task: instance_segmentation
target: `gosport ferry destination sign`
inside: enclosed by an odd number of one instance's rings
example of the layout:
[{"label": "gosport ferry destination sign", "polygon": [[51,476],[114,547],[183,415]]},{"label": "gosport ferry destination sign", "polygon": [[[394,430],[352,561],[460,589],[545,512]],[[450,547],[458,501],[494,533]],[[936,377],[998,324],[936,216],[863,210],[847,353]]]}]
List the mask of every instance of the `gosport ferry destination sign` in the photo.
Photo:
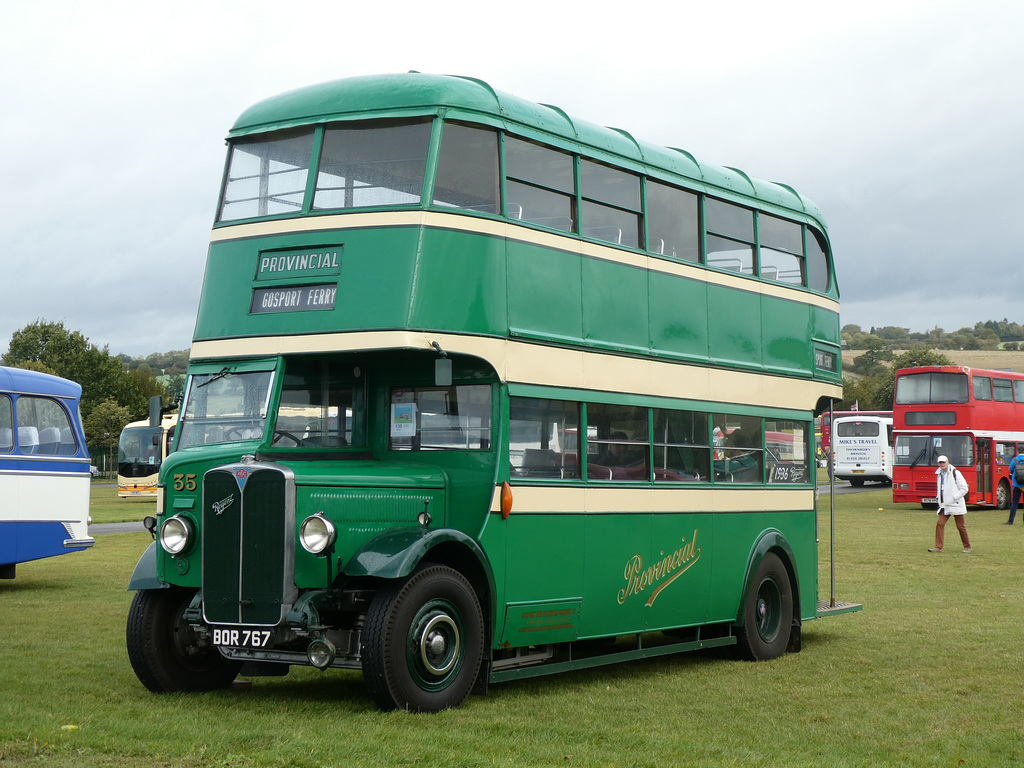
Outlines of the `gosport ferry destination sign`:
[{"label": "gosport ferry destination sign", "polygon": [[[342,247],[332,246],[311,249],[259,252],[255,277],[256,281],[320,278],[340,275]],[[329,310],[334,308],[337,289],[337,282],[302,285],[279,286],[254,289],[250,310],[251,314]]]}]

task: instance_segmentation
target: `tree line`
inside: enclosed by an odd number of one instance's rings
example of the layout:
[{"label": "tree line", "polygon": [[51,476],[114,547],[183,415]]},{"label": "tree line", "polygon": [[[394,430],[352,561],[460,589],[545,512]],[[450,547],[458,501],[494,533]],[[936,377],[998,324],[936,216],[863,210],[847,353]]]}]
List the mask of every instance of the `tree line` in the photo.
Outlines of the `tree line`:
[{"label": "tree line", "polygon": [[[852,375],[843,379],[843,410],[848,410],[855,406],[861,410],[891,410],[893,405],[895,373],[898,369],[922,365],[949,365],[953,362],[939,350],[1013,350],[1024,349],[1024,326],[1004,319],[1000,321],[977,322],[973,328],[964,327],[950,334],[937,327],[925,333],[912,332],[907,328],[889,326],[872,328],[866,333],[859,325],[849,324],[842,327],[841,336],[845,348],[863,351],[844,372]],[[898,354],[896,350],[907,350]]]},{"label": "tree line", "polygon": [[91,453],[113,453],[116,449],[120,433],[128,422],[148,418],[150,396],[160,395],[166,405],[172,403],[182,392],[188,351],[178,351],[151,355],[144,359],[111,354],[106,346],[100,348],[80,332],[67,329],[62,322],[38,320],[13,333],[7,352],[0,359],[0,365],[33,370],[66,378],[83,386],[80,407],[87,444]]},{"label": "tree line", "polygon": [[977,322],[973,328],[965,328],[949,333],[938,327],[926,332],[912,332],[907,328],[891,326],[872,327],[866,333],[859,325],[849,324],[842,327],[841,337],[847,348],[855,350],[885,349],[906,349],[912,347],[921,347],[933,349],[980,350],[1008,349],[1013,350],[1024,348],[1024,326],[1004,319],[1000,321]]}]

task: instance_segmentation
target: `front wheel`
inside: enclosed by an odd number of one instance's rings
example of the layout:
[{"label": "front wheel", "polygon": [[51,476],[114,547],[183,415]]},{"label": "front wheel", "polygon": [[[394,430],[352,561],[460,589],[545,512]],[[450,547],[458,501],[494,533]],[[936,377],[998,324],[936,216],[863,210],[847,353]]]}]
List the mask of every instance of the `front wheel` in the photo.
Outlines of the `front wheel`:
[{"label": "front wheel", "polygon": [[242,663],[226,659],[213,647],[196,634],[184,617],[184,613],[196,594],[196,590],[170,588],[136,591],[129,611],[126,632],[126,640],[129,659],[136,674],[145,687],[156,693],[206,691],[227,687],[236,678]]},{"label": "front wheel", "polygon": [[788,572],[777,554],[769,552],[764,556],[749,583],[743,609],[743,623],[739,630],[737,649],[740,657],[754,661],[769,660],[783,655],[788,646],[792,629],[793,607],[793,594]]},{"label": "front wheel", "polygon": [[481,607],[475,591],[463,575],[445,565],[423,565],[404,582],[389,590],[383,590],[374,597],[367,613],[363,635],[362,662],[365,683],[372,698],[383,709],[404,709],[420,712],[433,712],[461,705],[473,687],[481,668],[485,633]]}]

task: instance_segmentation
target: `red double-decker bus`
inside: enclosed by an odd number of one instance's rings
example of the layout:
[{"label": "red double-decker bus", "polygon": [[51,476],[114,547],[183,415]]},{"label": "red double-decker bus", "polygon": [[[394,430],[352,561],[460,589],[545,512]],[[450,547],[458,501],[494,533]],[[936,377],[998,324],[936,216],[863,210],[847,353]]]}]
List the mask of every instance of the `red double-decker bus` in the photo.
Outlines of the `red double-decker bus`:
[{"label": "red double-decker bus", "polygon": [[938,456],[943,455],[962,472],[970,490],[967,503],[977,506],[995,506],[1004,510],[1009,506],[1011,482],[1008,467],[1019,446],[1024,450],[1024,374],[955,366],[924,366],[899,370],[896,375],[893,414],[894,439],[893,502],[919,503],[926,508],[935,507],[935,472]]}]

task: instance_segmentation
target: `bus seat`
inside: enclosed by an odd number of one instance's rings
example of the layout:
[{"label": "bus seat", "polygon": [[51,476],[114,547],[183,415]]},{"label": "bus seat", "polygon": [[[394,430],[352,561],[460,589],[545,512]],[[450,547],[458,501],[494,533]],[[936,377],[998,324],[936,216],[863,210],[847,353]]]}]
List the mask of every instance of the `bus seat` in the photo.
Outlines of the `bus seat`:
[{"label": "bus seat", "polygon": [[59,452],[61,441],[60,429],[55,427],[47,427],[39,431],[39,446],[38,453],[48,455],[57,455]]},{"label": "bus seat", "polygon": [[13,450],[13,431],[10,427],[0,428],[0,452],[6,453]]},{"label": "bus seat", "polygon": [[24,454],[34,454],[38,452],[39,440],[38,429],[34,426],[27,426],[23,427],[18,427],[18,441],[20,452]]},{"label": "bus seat", "polygon": [[523,462],[520,470],[528,477],[539,477],[556,478],[561,476],[561,472],[558,466],[557,456],[553,450],[547,449],[528,448],[524,450]]},{"label": "bus seat", "polygon": [[65,427],[61,430],[60,437],[60,455],[73,455],[77,453],[76,441],[73,433],[70,427]]}]

